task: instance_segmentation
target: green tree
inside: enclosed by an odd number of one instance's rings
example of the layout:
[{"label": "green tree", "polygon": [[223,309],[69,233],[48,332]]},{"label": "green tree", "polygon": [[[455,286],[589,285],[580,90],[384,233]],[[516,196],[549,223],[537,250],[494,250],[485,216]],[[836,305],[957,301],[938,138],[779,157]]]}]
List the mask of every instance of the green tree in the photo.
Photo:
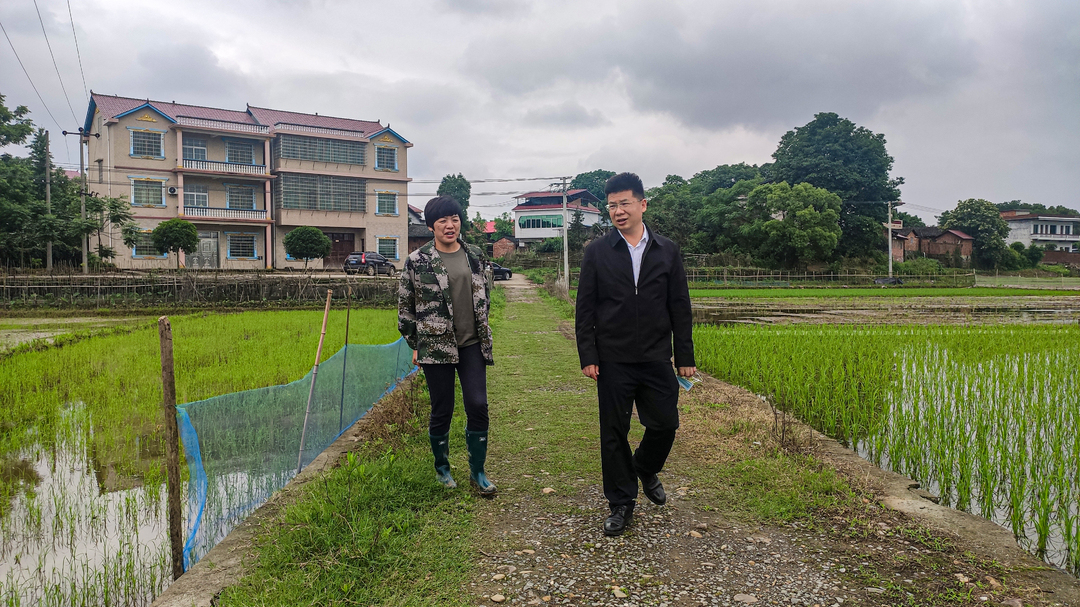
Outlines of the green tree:
[{"label": "green tree", "polygon": [[568,249],[571,254],[577,253],[583,250],[585,241],[589,235],[589,230],[584,224],[584,213],[580,210],[574,210],[571,221],[567,230],[567,237]]},{"label": "green tree", "polygon": [[696,249],[703,253],[728,252],[753,255],[757,248],[756,234],[751,228],[755,222],[764,221],[768,217],[763,208],[750,208],[747,204],[748,195],[761,184],[761,177],[737,182],[730,187],[717,189],[711,194],[703,198],[695,223],[699,230],[693,236],[696,240]]},{"label": "green tree", "polygon": [[760,219],[750,226],[750,232],[759,232],[757,257],[775,266],[789,268],[805,268],[809,263],[827,261],[831,256],[839,241],[841,234],[839,219],[841,204],[839,197],[826,190],[804,183],[791,187],[786,183],[760,185],[748,195],[747,207],[758,210],[757,215]]},{"label": "green tree", "polygon": [[11,145],[22,145],[34,131],[32,120],[26,117],[30,112],[26,106],[17,106],[14,110],[10,110],[5,104],[5,96],[0,93],[0,147]]},{"label": "green tree", "polygon": [[918,216],[901,211],[899,211],[894,208],[893,215],[894,220],[899,220],[903,221],[903,225],[905,228],[912,227],[925,227],[926,225],[924,221]]},{"label": "green tree", "polygon": [[495,225],[495,232],[492,238],[492,240],[496,241],[504,237],[513,237],[515,232],[514,224],[514,220],[511,214],[507,212],[505,212],[494,219]]},{"label": "green tree", "polygon": [[997,208],[1002,212],[1012,210],[1026,210],[1035,213],[1041,213],[1051,215],[1080,216],[1080,211],[1061,205],[1051,206],[1049,207],[1040,203],[1024,203],[1019,200],[1013,200],[1007,202],[996,204]]},{"label": "green tree", "polygon": [[1001,218],[997,206],[990,202],[982,199],[967,199],[958,203],[955,209],[943,212],[938,219],[940,227],[947,229],[957,229],[966,233],[973,238],[973,257],[977,266],[983,268],[994,268],[1007,256],[1005,238],[1010,231],[1007,222]]},{"label": "green tree", "polygon": [[647,191],[647,209],[644,216],[646,225],[660,234],[675,241],[684,252],[696,253],[694,234],[698,231],[695,220],[701,205],[701,196],[694,193],[685,179],[677,175],[668,175],[661,186]]},{"label": "green tree", "polygon": [[887,208],[882,202],[899,199],[903,178],[890,178],[893,160],[885,148],[886,138],[831,112],[816,114],[813,121],[785,133],[773,155],[775,161],[767,170],[771,182],[807,183],[837,194],[842,202],[840,221],[842,236],[838,252],[843,256],[865,257],[885,249],[884,232],[880,225],[886,220]]},{"label": "green tree", "polygon": [[151,233],[152,242],[157,250],[162,253],[173,252],[176,256],[178,270],[179,268],[179,250],[189,254],[197,251],[198,243],[198,231],[193,223],[179,218],[174,218],[158,224]]},{"label": "green tree", "polygon": [[462,224],[462,238],[468,243],[477,246],[486,251],[490,241],[489,236],[485,231],[487,221],[483,219],[479,212],[476,212],[472,220]]},{"label": "green tree", "polygon": [[92,195],[87,197],[86,205],[88,218],[93,218],[97,242],[95,252],[100,259],[107,260],[115,257],[116,252],[113,248],[103,244],[102,238],[104,231],[119,230],[125,247],[133,249],[137,240],[138,225],[133,221],[133,214],[125,196],[113,197]]},{"label": "green tree", "polygon": [[471,185],[467,179],[460,173],[456,175],[446,175],[441,181],[436,193],[441,196],[450,196],[459,202],[462,207],[462,222],[465,223],[468,217],[467,213],[471,192]]},{"label": "green tree", "polygon": [[320,230],[312,226],[301,226],[292,230],[283,238],[282,242],[286,252],[291,257],[304,260],[304,270],[306,271],[310,259],[324,258],[330,255],[332,244],[330,238]]},{"label": "green tree", "polygon": [[604,190],[607,179],[615,175],[615,172],[602,169],[598,169],[592,171],[580,173],[573,178],[569,185],[569,189],[585,189],[601,201],[601,208],[607,199]]},{"label": "green tree", "polygon": [[744,163],[719,165],[715,168],[702,171],[694,175],[688,182],[702,195],[709,195],[719,189],[731,188],[736,182],[756,179],[762,176],[757,165],[748,165]]}]

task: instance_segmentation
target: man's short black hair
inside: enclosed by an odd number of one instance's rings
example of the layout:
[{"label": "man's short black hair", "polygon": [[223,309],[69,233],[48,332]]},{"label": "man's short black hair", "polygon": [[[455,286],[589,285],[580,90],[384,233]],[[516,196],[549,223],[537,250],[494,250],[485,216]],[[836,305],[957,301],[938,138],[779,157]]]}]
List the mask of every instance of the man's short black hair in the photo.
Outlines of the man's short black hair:
[{"label": "man's short black hair", "polygon": [[425,222],[429,228],[433,228],[435,222],[440,219],[447,216],[458,215],[464,223],[463,210],[459,202],[453,197],[444,195],[430,199],[425,206],[424,213]]},{"label": "man's short black hair", "polygon": [[645,195],[642,181],[635,173],[624,172],[611,177],[606,181],[604,191],[606,196],[615,193],[629,190],[636,199],[643,199]]}]

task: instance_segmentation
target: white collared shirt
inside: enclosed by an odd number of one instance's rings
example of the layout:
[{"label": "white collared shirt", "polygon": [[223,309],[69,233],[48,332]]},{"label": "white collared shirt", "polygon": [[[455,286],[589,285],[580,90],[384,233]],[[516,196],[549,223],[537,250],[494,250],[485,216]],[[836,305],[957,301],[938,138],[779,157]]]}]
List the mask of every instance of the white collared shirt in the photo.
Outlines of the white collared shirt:
[{"label": "white collared shirt", "polygon": [[[642,259],[649,236],[647,228],[643,224],[643,233],[641,238],[636,246],[632,246],[626,241],[631,256],[634,281],[636,287],[638,283]],[[622,232],[618,232],[625,242],[626,239]]]}]

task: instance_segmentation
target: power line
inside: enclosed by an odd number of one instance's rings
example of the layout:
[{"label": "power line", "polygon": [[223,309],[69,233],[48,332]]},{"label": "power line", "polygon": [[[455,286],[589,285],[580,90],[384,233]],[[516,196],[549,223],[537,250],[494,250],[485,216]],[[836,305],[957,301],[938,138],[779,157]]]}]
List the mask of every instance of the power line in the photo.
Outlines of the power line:
[{"label": "power line", "polygon": [[63,129],[63,128],[53,114],[43,99],[40,93],[29,74],[19,56],[6,30],[3,26],[2,22],[0,22],[0,30],[2,30],[16,58],[43,106],[48,114],[52,119],[54,123],[58,128]]},{"label": "power line", "polygon": [[[564,178],[560,176],[558,177],[541,177],[519,178],[487,178],[483,179],[467,180],[470,184],[475,183],[501,183],[512,182],[535,181],[556,181]],[[441,180],[415,180],[411,183],[440,183],[443,181]]]},{"label": "power line", "polygon": [[40,11],[38,7],[37,0],[33,0],[34,5],[38,16],[49,52],[64,95],[65,100],[68,106],[74,121],[78,124],[78,119],[76,116],[72,106],[56,62],[55,56],[51,47]]},{"label": "power line", "polygon": [[88,90],[86,83],[81,57],[81,52],[79,48],[78,41],[71,8],[70,0],[67,0],[67,5],[69,13],[69,19],[71,23],[78,59],[80,72],[84,89],[84,95],[89,103]]}]

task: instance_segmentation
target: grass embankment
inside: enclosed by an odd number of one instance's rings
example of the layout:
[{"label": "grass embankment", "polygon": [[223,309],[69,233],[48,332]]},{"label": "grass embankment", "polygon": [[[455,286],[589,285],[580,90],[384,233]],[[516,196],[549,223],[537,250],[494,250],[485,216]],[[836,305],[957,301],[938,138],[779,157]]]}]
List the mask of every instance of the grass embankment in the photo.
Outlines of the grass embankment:
[{"label": "grass embankment", "polygon": [[912,297],[987,297],[1032,296],[1040,297],[1059,296],[1079,296],[1080,292],[1063,290],[1010,288],[998,287],[973,287],[965,288],[943,287],[890,287],[848,288],[844,287],[822,288],[792,288],[700,289],[690,289],[691,298],[719,298],[742,299],[771,298],[834,298],[889,297],[899,298]]},{"label": "grass embankment", "polygon": [[[222,594],[221,605],[273,605],[345,603],[371,605],[470,605],[476,602],[469,589],[481,551],[501,551],[507,538],[486,525],[522,500],[543,501],[545,486],[566,497],[600,483],[599,439],[594,382],[581,375],[569,323],[548,301],[512,301],[494,318],[496,367],[489,367],[491,441],[488,470],[501,489],[495,501],[480,500],[466,487],[468,474],[463,436],[465,417],[459,400],[451,434],[451,463],[460,489],[444,492],[435,484],[426,434],[425,407],[392,450],[383,445],[365,446],[325,478],[312,483],[259,534],[257,555],[245,580]],[[670,472],[694,486],[702,507],[751,521],[783,522],[809,519],[816,513],[852,503],[856,496],[840,477],[811,458],[768,446],[769,417],[744,418],[745,411],[720,402],[687,399],[683,407],[685,437],[678,440]],[[543,507],[564,512],[566,504],[548,499]],[[640,440],[641,428],[635,424],[631,440]],[[595,530],[599,539],[602,517],[597,517]]]}]

